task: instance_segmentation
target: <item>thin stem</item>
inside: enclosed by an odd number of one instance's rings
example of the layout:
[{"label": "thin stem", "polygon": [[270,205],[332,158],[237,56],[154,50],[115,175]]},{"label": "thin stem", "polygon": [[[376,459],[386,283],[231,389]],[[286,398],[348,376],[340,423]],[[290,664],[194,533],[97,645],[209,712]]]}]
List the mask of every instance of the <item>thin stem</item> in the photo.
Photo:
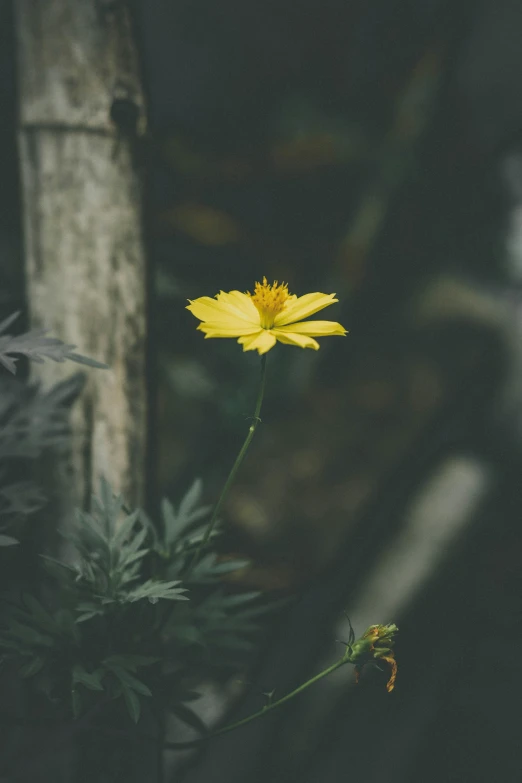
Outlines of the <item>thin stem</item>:
[{"label": "thin stem", "polygon": [[218,736],[222,735],[262,717],[290,700],[323,678],[329,675],[346,663],[351,662],[351,649],[347,648],[345,655],[333,664],[303,683],[292,691],[279,699],[265,706],[260,710],[242,719],[228,725],[206,736],[191,741],[183,742],[166,742],[163,748],[175,750],[192,747]]},{"label": "thin stem", "polygon": [[348,661],[348,658],[344,657],[339,660],[304,683],[289,693],[277,700],[264,706],[261,710],[231,724],[229,724],[216,732],[212,733],[212,737],[218,736],[233,730],[254,720],[281,706],[321,679],[327,676],[333,672]]},{"label": "thin stem", "polygon": [[252,440],[260,420],[260,413],[264,395],[266,376],[266,353],[261,356],[261,374],[260,385],[256,405],[251,424],[244,442],[226,480],[220,495],[215,506],[210,520],[204,535],[196,550],[184,576],[185,581],[196,565],[210,537],[217,520],[221,508]]}]

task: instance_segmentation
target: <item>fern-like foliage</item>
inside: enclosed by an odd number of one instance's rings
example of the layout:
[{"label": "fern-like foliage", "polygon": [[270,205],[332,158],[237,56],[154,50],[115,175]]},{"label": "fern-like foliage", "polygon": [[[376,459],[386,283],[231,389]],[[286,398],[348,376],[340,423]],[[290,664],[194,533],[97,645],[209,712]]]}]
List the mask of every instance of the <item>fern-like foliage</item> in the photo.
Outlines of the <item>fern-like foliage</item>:
[{"label": "fern-like foliage", "polygon": [[80,393],[84,385],[84,377],[80,372],[57,384],[46,392],[37,384],[24,384],[15,378],[7,377],[0,377],[0,462],[17,458],[36,459],[46,450],[61,451],[69,446],[69,427],[68,420],[70,406]]},{"label": "fern-like foliage", "polygon": [[19,316],[19,311],[12,314],[0,323],[0,363],[9,371],[14,374],[16,370],[16,359],[12,355],[22,355],[37,363],[43,363],[46,358],[56,362],[63,362],[67,360],[93,367],[102,368],[107,368],[107,366],[90,358],[74,352],[76,346],[65,343],[57,338],[47,337],[47,330],[33,330],[23,334],[14,336],[4,333]]},{"label": "fern-like foliage", "polygon": [[46,391],[42,390],[38,384],[28,384],[15,377],[4,374],[0,375],[0,547],[18,543],[18,535],[26,518],[43,507],[46,502],[45,492],[30,479],[32,463],[46,453],[61,453],[68,449],[70,436],[69,421],[69,408],[82,390],[85,380],[83,374],[78,373]]},{"label": "fern-like foliage", "polygon": [[[69,446],[69,431],[68,416],[71,403],[76,399],[84,384],[84,376],[78,373],[45,392],[36,384],[27,384],[9,376],[0,376],[0,547],[20,543],[11,533],[17,522],[24,517],[45,505],[44,493],[28,479],[13,481],[8,474],[13,472],[13,460],[18,461],[18,470],[14,473],[28,473],[27,464],[20,466],[20,461],[37,459],[45,450],[61,450]],[[0,364],[14,375],[16,371],[16,355],[23,355],[33,362],[42,363],[46,358],[58,362],[69,361],[105,369],[106,365],[73,352],[75,346],[65,344],[59,339],[47,337],[44,330],[36,330],[14,336],[5,333],[18,316],[17,311],[0,323]]]},{"label": "fern-like foliage", "polygon": [[77,510],[76,524],[67,537],[76,549],[78,556],[75,581],[76,589],[87,597],[77,606],[83,612],[77,620],[84,621],[97,614],[102,615],[108,605],[130,603],[146,599],[153,604],[160,599],[175,600],[186,600],[186,589],[179,586],[181,580],[161,581],[150,579],[140,582],[141,562],[150,550],[144,544],[149,529],[139,524],[139,509],[127,515],[123,511],[123,500],[121,496],[114,496],[108,483],[102,480],[100,490],[100,497],[92,496],[93,512],[88,513]]},{"label": "fern-like foliage", "polygon": [[152,656],[106,654],[100,658],[88,654],[90,639],[71,610],[65,607],[51,612],[33,596],[25,595],[20,605],[11,607],[7,628],[0,636],[0,646],[4,659],[16,661],[19,675],[22,679],[34,678],[40,690],[56,703],[70,703],[71,712],[76,717],[80,715],[83,709],[96,702],[96,694],[103,693],[111,698],[123,697],[133,719],[138,720],[140,712],[140,696],[151,696],[151,691],[135,674],[139,668],[151,666],[159,660]]},{"label": "fern-like foliage", "polygon": [[9,610],[6,626],[0,636],[0,653],[40,690],[62,705],[67,704],[75,717],[101,700],[121,698],[132,720],[138,721],[144,703],[155,704],[154,709],[170,710],[192,726],[203,730],[200,719],[187,703],[198,697],[193,687],[200,677],[232,671],[249,659],[259,627],[259,616],[269,608],[258,593],[237,593],[226,589],[222,576],[246,565],[245,561],[223,562],[208,548],[200,562],[183,577],[202,536],[210,509],[202,501],[202,481],[195,481],[177,507],[164,500],[161,526],[156,527],[140,509],[128,513],[120,496],[115,496],[107,482],[102,482],[99,495],[92,498],[90,513],[78,511],[67,537],[74,553],[69,561],[44,557],[42,562],[49,581],[44,602],[41,597],[27,595]]},{"label": "fern-like foliage", "polygon": [[[218,526],[213,532],[206,551],[194,567],[190,568],[184,579],[191,599],[190,604],[178,607],[175,617],[168,618],[163,627],[163,641],[176,657],[203,671],[229,672],[242,665],[253,651],[260,628],[259,617],[274,608],[276,604],[262,601],[260,591],[238,592],[226,588],[226,576],[248,567],[248,560],[219,558],[212,546],[221,533]],[[153,548],[159,557],[161,570],[166,579],[182,578],[204,535],[211,507],[203,503],[203,482],[197,478],[176,507],[166,498],[161,503],[162,518],[161,535],[156,533]]]}]

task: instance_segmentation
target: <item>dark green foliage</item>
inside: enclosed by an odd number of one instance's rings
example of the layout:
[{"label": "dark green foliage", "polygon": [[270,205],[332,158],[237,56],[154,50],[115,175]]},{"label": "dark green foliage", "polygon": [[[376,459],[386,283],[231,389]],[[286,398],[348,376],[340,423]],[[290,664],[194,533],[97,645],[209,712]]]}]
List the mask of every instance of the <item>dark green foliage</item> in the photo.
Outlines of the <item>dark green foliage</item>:
[{"label": "dark green foliage", "polygon": [[[139,509],[131,511],[103,480],[98,494],[93,496],[88,511],[77,509],[74,519],[63,520],[64,556],[51,557],[43,553],[32,562],[30,585],[23,576],[11,582],[0,606],[0,662],[20,679],[27,703],[37,705],[42,720],[58,726],[82,717],[80,724],[103,733],[124,710],[135,724],[145,710],[156,721],[168,710],[200,734],[208,731],[190,704],[199,698],[198,683],[213,676],[222,677],[245,665],[259,629],[258,616],[267,610],[258,593],[240,593],[227,587],[226,575],[247,565],[246,561],[221,561],[211,549],[220,531],[214,530],[197,564],[192,561],[205,532],[212,507],[203,504],[203,484],[198,478],[177,505],[163,499],[159,525]],[[69,408],[82,389],[84,378],[80,373],[45,392],[7,374],[0,378],[0,548],[19,543],[10,532],[23,533],[25,519],[44,507],[47,497],[31,479],[30,466],[49,452],[65,453],[69,447]],[[20,354],[34,361],[71,359],[95,367],[101,365],[71,352],[73,347],[45,336],[41,331],[16,337],[0,336],[0,363],[14,374],[16,367],[12,354]],[[17,316],[12,316],[0,325],[0,334],[5,331]]]},{"label": "dark green foliage", "polygon": [[149,529],[139,524],[139,510],[123,517],[123,498],[113,496],[108,484],[102,481],[100,499],[93,495],[93,513],[77,511],[76,523],[68,537],[78,553],[78,558],[75,567],[77,571],[74,581],[77,591],[87,598],[76,606],[82,613],[78,619],[83,622],[97,614],[102,616],[109,605],[131,603],[146,599],[152,604],[160,599],[185,600],[184,588],[179,587],[179,580],[159,581],[150,579],[140,582],[141,561],[150,551],[144,544]]},{"label": "dark green foliage", "polygon": [[[12,528],[18,528],[28,516],[42,508],[46,502],[45,493],[28,478],[31,463],[47,451],[62,451],[69,446],[69,430],[68,419],[70,406],[78,396],[84,384],[84,374],[78,373],[44,392],[37,384],[27,384],[17,378],[4,375],[0,376],[0,547],[18,543],[18,538],[10,535]],[[34,331],[15,336],[3,334],[20,314],[16,312],[0,323],[0,364],[14,375],[16,371],[16,359],[12,356],[18,354],[40,364],[46,358],[59,362],[70,360],[83,364],[101,368],[105,365],[72,352],[74,346],[66,345],[58,339],[45,337],[44,331]],[[9,535],[3,532],[9,529]]]},{"label": "dark green foliage", "polygon": [[46,358],[56,362],[62,362],[69,360],[85,365],[98,368],[106,368],[107,365],[73,352],[74,345],[66,344],[57,338],[46,338],[47,330],[34,330],[20,335],[14,336],[3,334],[6,330],[16,319],[20,313],[16,312],[0,323],[0,363],[12,373],[16,372],[16,359],[12,358],[13,354],[24,355],[32,361],[42,364]]},{"label": "dark green foliage", "polygon": [[[0,376],[0,534],[7,530],[9,538],[14,531],[16,540],[26,519],[42,508],[46,502],[45,492],[32,480],[32,465],[45,453],[62,451],[67,448],[69,441],[69,431],[68,420],[70,400],[75,398],[83,386],[83,376],[77,375],[44,392],[36,385],[28,385],[16,378]],[[5,538],[0,538],[0,546],[6,545]]]},{"label": "dark green foliage", "polygon": [[107,483],[102,481],[99,496],[93,496],[91,513],[78,511],[66,538],[74,552],[68,561],[44,556],[42,562],[47,578],[44,600],[25,594],[16,605],[10,605],[0,643],[3,658],[16,666],[19,674],[76,717],[104,701],[122,698],[132,721],[139,721],[144,699],[162,709],[169,709],[191,726],[203,730],[202,722],[185,703],[198,697],[192,688],[201,676],[234,670],[253,649],[258,615],[267,610],[256,592],[232,593],[222,583],[222,576],[245,566],[245,561],[219,562],[215,554],[207,551],[184,581],[183,574],[201,537],[209,507],[202,504],[202,482],[196,480],[176,508],[164,499],[161,533],[141,510],[126,511],[121,497],[115,496]]},{"label": "dark green foliage", "polygon": [[0,460],[19,458],[36,459],[45,449],[62,450],[68,446],[69,440],[68,418],[70,405],[78,396],[84,385],[84,375],[76,374],[44,392],[37,384],[26,384],[14,378],[0,376]]}]

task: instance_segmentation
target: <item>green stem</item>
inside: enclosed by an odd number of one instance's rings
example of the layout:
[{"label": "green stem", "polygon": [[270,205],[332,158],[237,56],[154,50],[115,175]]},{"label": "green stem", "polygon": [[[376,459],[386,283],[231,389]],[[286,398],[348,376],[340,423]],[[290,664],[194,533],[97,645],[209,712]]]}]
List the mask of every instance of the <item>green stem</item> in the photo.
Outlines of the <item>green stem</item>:
[{"label": "green stem", "polygon": [[344,657],[293,690],[289,693],[277,700],[264,706],[261,710],[231,724],[229,724],[211,735],[213,737],[221,735],[237,728],[265,715],[272,710],[279,707],[299,694],[321,679],[327,676],[333,672],[349,660]]},{"label": "green stem", "polygon": [[[343,657],[281,698],[265,706],[258,711],[240,720],[234,722],[216,731],[195,739],[182,742],[164,742],[163,750],[175,750],[188,749],[194,747],[249,723],[265,715],[284,704],[323,678],[329,675],[346,663],[355,663],[352,659],[352,649],[348,647]],[[130,740],[135,741],[135,737],[127,732],[103,728],[99,729],[106,734],[117,736],[127,736]],[[141,735],[140,739],[144,741],[155,741],[156,739],[149,735]]]},{"label": "green stem", "polygon": [[229,732],[263,716],[287,702],[323,678],[329,675],[342,666],[347,663],[351,663],[351,649],[347,648],[345,655],[333,664],[303,683],[292,691],[279,699],[265,706],[260,710],[240,720],[230,724],[206,736],[191,741],[183,742],[165,742],[164,749],[179,749],[191,747]]},{"label": "green stem", "polygon": [[184,576],[185,581],[196,565],[210,537],[217,520],[221,508],[252,440],[260,420],[260,413],[264,394],[266,377],[266,353],[261,356],[261,377],[259,390],[255,410],[253,416],[252,422],[244,442],[226,480],[213,512],[205,533],[196,550]]}]

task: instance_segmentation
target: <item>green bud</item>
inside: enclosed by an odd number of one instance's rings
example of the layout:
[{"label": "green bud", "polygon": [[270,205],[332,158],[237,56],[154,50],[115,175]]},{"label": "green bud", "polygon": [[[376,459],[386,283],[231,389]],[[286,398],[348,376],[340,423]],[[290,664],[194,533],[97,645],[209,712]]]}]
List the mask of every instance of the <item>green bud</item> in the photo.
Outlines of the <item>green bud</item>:
[{"label": "green bud", "polygon": [[347,661],[356,665],[356,675],[357,679],[364,666],[374,660],[384,660],[389,663],[392,671],[387,686],[389,693],[393,689],[397,671],[397,665],[393,653],[394,638],[399,629],[394,623],[386,625],[373,625],[368,628],[361,638],[355,641],[352,645],[348,646],[345,656]]}]

